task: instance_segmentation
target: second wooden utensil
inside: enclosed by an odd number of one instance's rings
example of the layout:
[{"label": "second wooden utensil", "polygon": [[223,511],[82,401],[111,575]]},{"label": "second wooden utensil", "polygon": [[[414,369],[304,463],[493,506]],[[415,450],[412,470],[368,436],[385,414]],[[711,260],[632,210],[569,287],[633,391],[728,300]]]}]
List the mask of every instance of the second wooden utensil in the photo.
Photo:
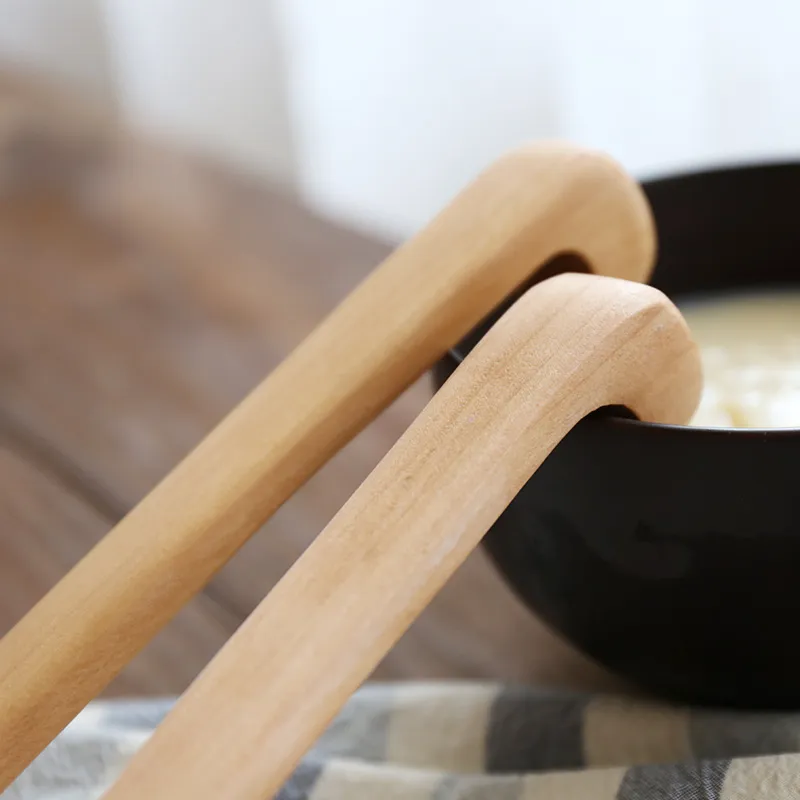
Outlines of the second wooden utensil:
[{"label": "second wooden utensil", "polygon": [[656,289],[624,281],[594,276],[561,275],[530,289],[498,322],[459,367],[410,428],[314,542],[199,677],[105,798],[109,800],[217,800],[260,800],[273,795],[333,716],[461,563],[556,444],[585,415],[603,405],[625,405],[647,420],[684,424],[694,411],[701,389],[700,359],[678,310]]},{"label": "second wooden utensil", "polygon": [[654,240],[650,212],[638,186],[607,157],[562,145],[528,147],[500,159],[463,192],[438,218],[379,267],[306,341],[0,641],[0,792],[46,745],[190,599],[276,509],[337,450],[488,313],[559,251],[579,252],[594,272],[645,281],[653,260]]}]

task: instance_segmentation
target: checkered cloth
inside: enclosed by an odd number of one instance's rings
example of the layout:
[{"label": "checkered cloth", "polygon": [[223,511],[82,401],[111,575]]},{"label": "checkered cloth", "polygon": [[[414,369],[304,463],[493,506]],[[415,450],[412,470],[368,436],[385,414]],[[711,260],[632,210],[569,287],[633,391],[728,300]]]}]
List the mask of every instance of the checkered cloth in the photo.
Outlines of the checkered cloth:
[{"label": "checkered cloth", "polygon": [[[280,800],[791,800],[800,798],[800,752],[800,713],[762,714],[682,709],[617,698],[537,691],[533,689],[470,684],[369,684],[355,696],[309,754],[279,795]],[[38,800],[98,798],[166,713],[172,701],[93,702],[2,797]]]}]

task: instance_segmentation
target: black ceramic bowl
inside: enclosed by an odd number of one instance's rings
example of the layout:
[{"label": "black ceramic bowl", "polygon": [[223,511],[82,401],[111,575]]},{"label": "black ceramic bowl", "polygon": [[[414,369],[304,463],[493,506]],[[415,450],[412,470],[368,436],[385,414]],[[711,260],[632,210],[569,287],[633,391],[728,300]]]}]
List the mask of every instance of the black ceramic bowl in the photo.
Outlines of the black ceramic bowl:
[{"label": "black ceramic bowl", "polygon": [[[693,428],[645,423],[605,412],[583,420],[553,452],[486,536],[485,545],[506,580],[538,615],[589,656],[650,691],[674,700],[739,707],[800,708],[800,511],[800,429],[759,431]],[[771,164],[690,174],[643,183],[658,229],[660,256],[651,282],[679,302],[701,292],[800,284],[800,164]],[[473,335],[436,367],[434,380],[439,387],[476,339]]]}]

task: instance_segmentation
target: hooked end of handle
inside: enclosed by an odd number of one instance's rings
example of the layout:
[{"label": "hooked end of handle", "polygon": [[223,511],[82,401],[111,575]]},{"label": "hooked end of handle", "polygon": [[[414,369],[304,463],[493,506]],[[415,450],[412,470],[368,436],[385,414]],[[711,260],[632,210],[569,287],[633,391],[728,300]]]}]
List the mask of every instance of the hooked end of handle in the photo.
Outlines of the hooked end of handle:
[{"label": "hooked end of handle", "polygon": [[490,194],[504,186],[511,203],[516,203],[520,213],[519,246],[526,247],[525,236],[535,218],[543,219],[538,236],[545,239],[551,255],[567,252],[580,254],[591,273],[647,283],[655,264],[657,249],[656,226],[649,203],[641,187],[614,158],[603,152],[589,149],[566,142],[552,141],[524,145],[508,152],[487,168],[475,183]]},{"label": "hooked end of handle", "polygon": [[530,328],[537,319],[550,319],[546,335],[555,357],[551,365],[558,363],[565,382],[565,396],[583,416],[601,406],[624,405],[644,421],[677,424],[687,424],[696,409],[702,390],[702,370],[699,352],[686,322],[677,307],[660,291],[647,285],[609,277],[565,274],[553,278],[530,290],[512,310],[518,329]]}]

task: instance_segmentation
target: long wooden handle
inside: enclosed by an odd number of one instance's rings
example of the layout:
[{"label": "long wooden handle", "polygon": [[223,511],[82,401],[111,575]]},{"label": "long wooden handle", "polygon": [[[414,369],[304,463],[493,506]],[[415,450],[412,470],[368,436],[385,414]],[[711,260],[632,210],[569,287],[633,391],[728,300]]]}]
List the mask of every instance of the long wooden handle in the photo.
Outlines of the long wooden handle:
[{"label": "long wooden handle", "polygon": [[567,250],[582,254],[595,272],[644,281],[653,262],[654,238],[648,206],[638,187],[608,157],[554,144],[524,149],[506,156],[489,168],[421,233],[391,256],[351,296],[148,496],[144,498],[0,643],[0,791],[6,786],[223,565],[267,518],[343,445],[552,255]]},{"label": "long wooden handle", "polygon": [[655,289],[609,278],[565,274],[540,284],[522,297],[474,350],[349,501],[197,679],[105,798],[109,800],[213,800],[257,800],[273,795],[329,721],[460,564],[554,446],[579,419],[598,406],[624,403],[644,418],[679,423],[688,421],[699,396],[701,382],[698,355],[678,311]]}]

